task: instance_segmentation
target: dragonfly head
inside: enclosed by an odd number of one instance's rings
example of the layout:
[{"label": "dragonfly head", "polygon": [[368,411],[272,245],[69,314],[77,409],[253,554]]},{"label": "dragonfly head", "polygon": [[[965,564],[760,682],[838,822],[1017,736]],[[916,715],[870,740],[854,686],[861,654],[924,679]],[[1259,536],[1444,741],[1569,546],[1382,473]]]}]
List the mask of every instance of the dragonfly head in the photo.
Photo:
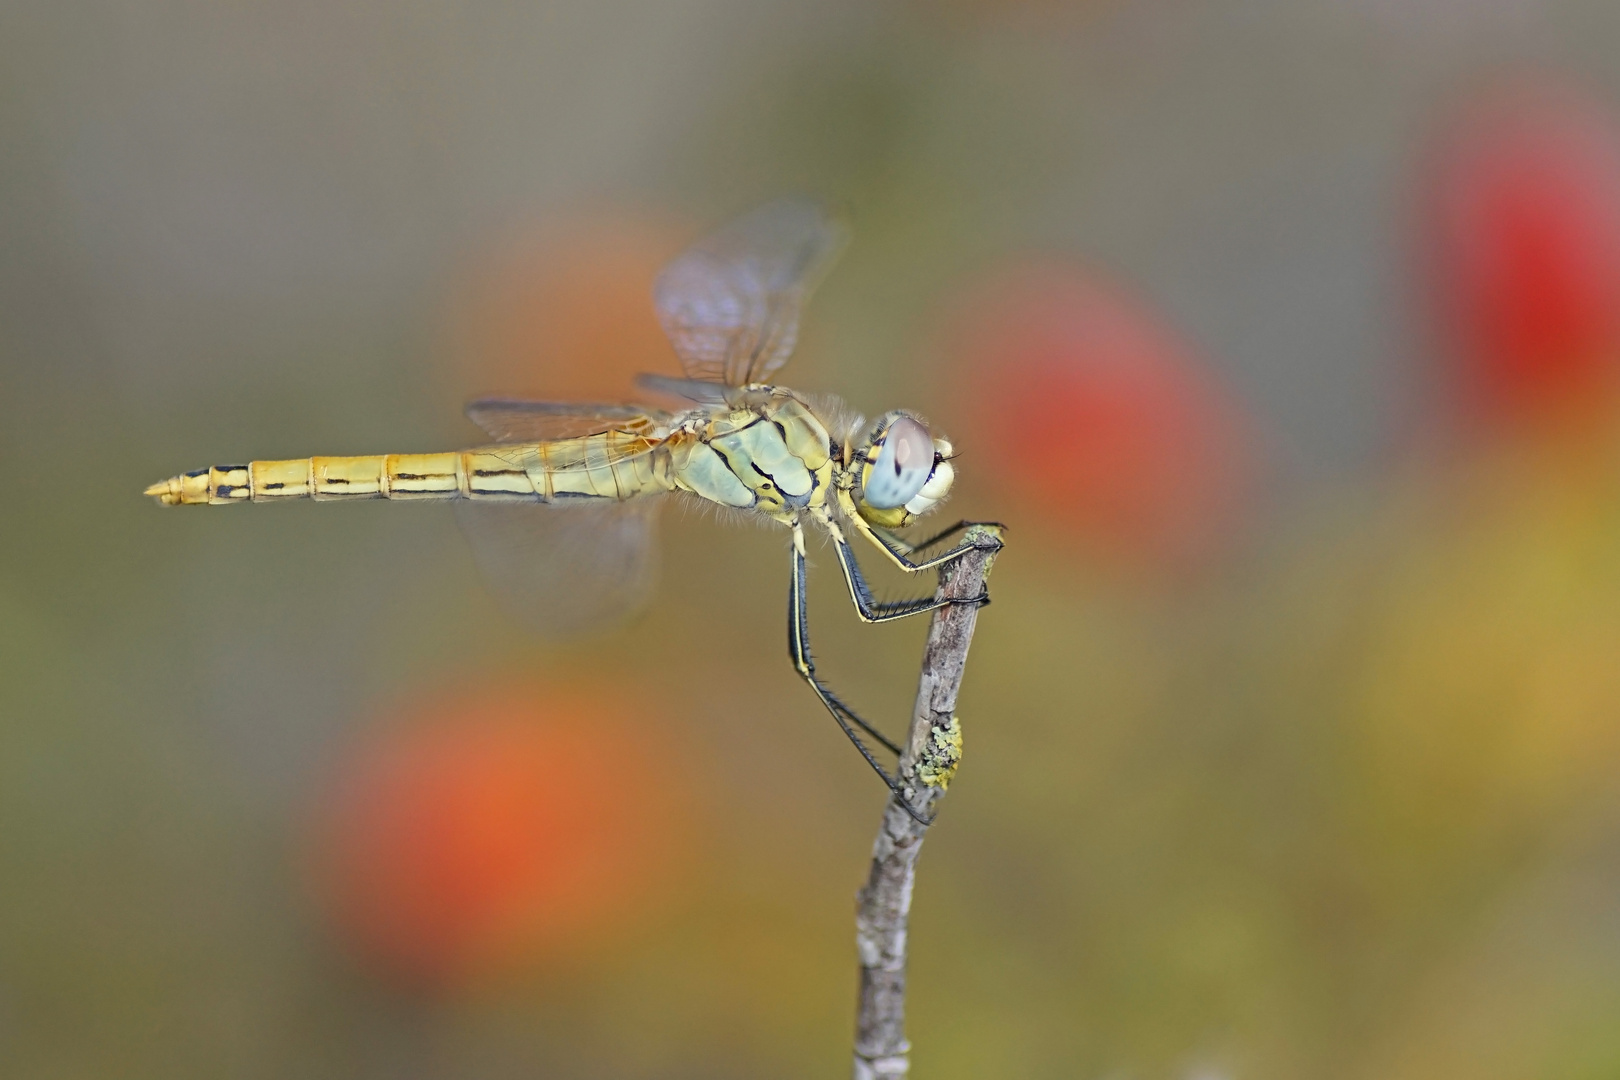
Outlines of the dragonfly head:
[{"label": "dragonfly head", "polygon": [[932,436],[923,421],[913,414],[898,410],[885,414],[868,430],[851,460],[854,476],[853,493],[857,510],[866,521],[883,528],[902,528],[935,507],[947,495],[954,478],[951,444],[946,439]]}]

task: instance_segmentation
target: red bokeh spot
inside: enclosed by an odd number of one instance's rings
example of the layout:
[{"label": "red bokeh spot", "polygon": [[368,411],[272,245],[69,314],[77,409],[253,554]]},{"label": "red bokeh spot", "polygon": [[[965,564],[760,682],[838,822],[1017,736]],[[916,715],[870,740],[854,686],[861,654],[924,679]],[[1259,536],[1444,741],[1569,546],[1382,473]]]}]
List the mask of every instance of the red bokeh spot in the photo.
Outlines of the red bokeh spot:
[{"label": "red bokeh spot", "polygon": [[649,215],[625,210],[597,209],[551,215],[543,222],[513,227],[485,250],[475,254],[454,293],[450,313],[451,350],[458,362],[457,378],[464,393],[509,392],[559,399],[623,401],[632,394],[632,377],[643,370],[678,374],[679,366],[654,312],[651,287],[659,271],[690,237],[674,223]]},{"label": "red bokeh spot", "polygon": [[643,910],[667,875],[682,832],[662,750],[648,746],[648,735],[591,698],[559,698],[554,690],[533,687],[446,697],[366,736],[337,772],[317,820],[315,869],[318,891],[342,937],[366,962],[388,974],[429,985],[452,985],[593,940]]},{"label": "red bokeh spot", "polygon": [[1560,87],[1520,83],[1475,101],[1441,141],[1429,178],[1423,234],[1440,332],[1455,365],[1465,411],[1487,421],[1570,418],[1573,414],[1591,413],[1614,393],[1620,368],[1620,138],[1611,119],[1590,102]]},{"label": "red bokeh spot", "polygon": [[1200,559],[1226,537],[1251,474],[1249,447],[1236,413],[1186,343],[1125,290],[1068,261],[1053,257],[1025,259],[999,269],[962,292],[952,341],[970,396],[957,407],[971,425],[961,447],[999,487],[1022,504],[1013,516],[1066,526],[1105,555],[1162,566]]}]

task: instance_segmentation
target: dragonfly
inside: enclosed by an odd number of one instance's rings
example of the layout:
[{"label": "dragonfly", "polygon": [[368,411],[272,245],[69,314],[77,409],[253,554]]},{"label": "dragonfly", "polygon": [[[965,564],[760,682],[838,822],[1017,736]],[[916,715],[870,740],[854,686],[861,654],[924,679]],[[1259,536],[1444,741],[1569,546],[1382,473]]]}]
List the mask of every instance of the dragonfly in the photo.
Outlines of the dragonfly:
[{"label": "dragonfly", "polygon": [[999,549],[999,530],[971,530],[966,520],[915,542],[901,534],[946,499],[954,481],[954,446],[914,412],[897,408],[868,423],[834,398],[813,398],[770,381],[794,350],[806,301],[849,241],[844,221],[819,201],[792,197],[767,204],[698,241],[663,267],[653,290],[653,302],[685,375],[641,375],[637,385],[682,407],[486,398],[470,402],[465,413],[494,442],[462,451],[253,461],[196,469],[153,484],[144,491],[164,506],[216,506],[301,500],[452,500],[481,568],[509,609],[545,633],[573,633],[629,613],[645,601],[655,577],[657,509],[674,495],[785,525],[791,533],[788,644],[793,667],[905,810],[917,818],[895,773],[883,767],[861,733],[896,756],[901,748],[829,688],[811,656],[806,593],[806,529],[817,530],[830,541],[859,619],[878,624],[930,612],[949,603],[987,604],[988,592],[963,600],[875,598],[852,548],[858,538],[906,574],[941,568],[973,550]]}]

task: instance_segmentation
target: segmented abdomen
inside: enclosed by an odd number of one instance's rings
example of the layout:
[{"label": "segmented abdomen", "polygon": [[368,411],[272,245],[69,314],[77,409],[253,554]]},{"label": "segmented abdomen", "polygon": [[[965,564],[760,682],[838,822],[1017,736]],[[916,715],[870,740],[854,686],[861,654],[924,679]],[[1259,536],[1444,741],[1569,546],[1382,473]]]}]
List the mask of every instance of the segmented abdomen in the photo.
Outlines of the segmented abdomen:
[{"label": "segmented abdomen", "polygon": [[667,454],[656,452],[657,440],[625,432],[612,431],[575,439],[498,446],[451,453],[321,457],[215,466],[172,477],[145,490],[165,505],[217,505],[310,498],[319,501],[363,499],[460,499],[547,502],[576,498],[624,499],[670,490]]}]

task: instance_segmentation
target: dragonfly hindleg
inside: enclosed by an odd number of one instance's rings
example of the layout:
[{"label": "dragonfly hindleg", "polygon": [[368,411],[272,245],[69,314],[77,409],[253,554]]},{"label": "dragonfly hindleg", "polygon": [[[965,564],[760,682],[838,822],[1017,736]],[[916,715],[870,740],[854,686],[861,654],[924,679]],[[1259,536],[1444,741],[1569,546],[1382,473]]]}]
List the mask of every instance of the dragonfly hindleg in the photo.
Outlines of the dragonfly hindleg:
[{"label": "dragonfly hindleg", "polygon": [[[899,746],[863,718],[820,681],[816,674],[808,639],[808,623],[805,584],[806,579],[804,555],[795,546],[793,576],[790,588],[789,635],[790,652],[795,668],[810,684],[826,707],[843,726],[846,720],[856,725],[897,756],[901,751]],[[860,740],[846,726],[845,730],[866,758],[892,786],[888,773],[877,765]]]},{"label": "dragonfly hindleg", "polygon": [[792,552],[792,576],[790,585],[789,636],[790,653],[795,669],[810,686],[866,762],[879,776],[905,811],[922,825],[930,824],[931,820],[916,813],[911,807],[897,779],[881,765],[851,725],[857,726],[898,756],[900,747],[859,716],[820,681],[816,673],[809,646],[806,594],[806,570],[802,531],[796,527]]}]

